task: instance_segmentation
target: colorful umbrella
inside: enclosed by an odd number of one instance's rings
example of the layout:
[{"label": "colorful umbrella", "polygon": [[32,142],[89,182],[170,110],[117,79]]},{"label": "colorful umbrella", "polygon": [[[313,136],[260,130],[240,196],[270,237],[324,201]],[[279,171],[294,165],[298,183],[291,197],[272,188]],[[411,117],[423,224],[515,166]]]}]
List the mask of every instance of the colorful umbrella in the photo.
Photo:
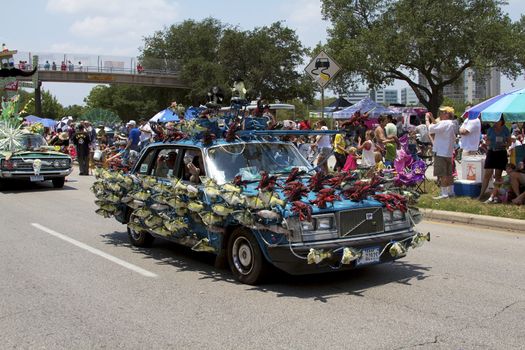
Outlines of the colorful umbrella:
[{"label": "colorful umbrella", "polygon": [[463,115],[464,118],[475,119],[481,115],[481,120],[485,122],[498,122],[502,115],[507,122],[521,122],[525,121],[525,88],[498,95],[474,106],[468,110]]}]

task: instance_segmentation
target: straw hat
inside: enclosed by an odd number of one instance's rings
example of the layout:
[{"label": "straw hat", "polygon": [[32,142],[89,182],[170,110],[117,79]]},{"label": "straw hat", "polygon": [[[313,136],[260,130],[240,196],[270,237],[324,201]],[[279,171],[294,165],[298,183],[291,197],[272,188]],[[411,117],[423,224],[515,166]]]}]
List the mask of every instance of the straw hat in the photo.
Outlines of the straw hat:
[{"label": "straw hat", "polygon": [[64,141],[69,139],[69,134],[66,132],[61,132],[58,137],[59,139]]}]

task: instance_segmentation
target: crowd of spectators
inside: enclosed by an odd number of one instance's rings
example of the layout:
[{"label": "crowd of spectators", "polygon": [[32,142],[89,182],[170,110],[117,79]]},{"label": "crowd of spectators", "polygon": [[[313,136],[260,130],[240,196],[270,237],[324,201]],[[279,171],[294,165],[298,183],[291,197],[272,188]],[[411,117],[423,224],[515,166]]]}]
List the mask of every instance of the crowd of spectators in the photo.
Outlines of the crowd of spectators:
[{"label": "crowd of spectators", "polygon": [[[513,123],[508,129],[503,118],[498,122],[488,126],[481,123],[479,119],[459,121],[451,107],[441,107],[437,117],[427,112],[424,119],[414,125],[403,123],[403,117],[380,116],[374,124],[366,123],[364,118],[353,124],[336,123],[335,128],[341,131],[337,135],[321,134],[314,136],[284,136],[285,140],[294,142],[302,155],[321,171],[350,171],[360,168],[373,168],[379,171],[394,169],[395,160],[405,155],[401,139],[408,140],[408,154],[418,160],[427,144],[433,155],[433,175],[438,179],[440,194],[434,199],[443,199],[454,197],[455,157],[485,155],[480,199],[489,204],[507,200],[519,205],[524,202],[525,171],[523,165],[525,159],[516,159],[517,150],[523,147],[524,130],[523,123]],[[102,125],[95,127],[86,121],[74,123],[70,118],[60,123],[56,131],[48,136],[49,143],[76,157],[83,166],[80,173],[86,176],[89,172],[85,164],[96,164],[119,168],[129,168],[142,149],[152,142],[164,140],[177,131],[175,122],[161,123],[151,123],[147,120],[129,121],[125,124],[112,126],[112,132],[108,133]],[[326,120],[320,120],[312,126],[306,118],[301,118],[296,122],[291,120],[278,122],[266,106],[252,112],[252,116],[261,117],[269,129],[329,130]],[[489,198],[485,200],[485,193],[491,182],[494,186]],[[330,157],[334,158],[332,170],[328,166]]]}]

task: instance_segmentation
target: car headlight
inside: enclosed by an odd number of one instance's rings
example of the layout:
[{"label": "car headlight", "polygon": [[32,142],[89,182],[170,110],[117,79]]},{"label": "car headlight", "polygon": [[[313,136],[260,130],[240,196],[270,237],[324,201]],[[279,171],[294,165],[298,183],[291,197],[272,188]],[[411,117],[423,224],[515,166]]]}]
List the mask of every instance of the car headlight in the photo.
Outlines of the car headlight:
[{"label": "car headlight", "polygon": [[400,221],[405,220],[405,214],[399,210],[396,210],[392,212],[392,221]]},{"label": "car headlight", "polygon": [[391,212],[385,209],[384,210],[383,215],[385,226],[385,230],[388,231],[402,229],[410,226],[410,225],[404,213],[399,210],[395,210]]},{"label": "car headlight", "polygon": [[334,222],[333,217],[322,217],[316,219],[316,229],[319,230],[332,230],[334,226]]},{"label": "car headlight", "polygon": [[19,168],[18,167],[18,162],[15,160],[14,159],[11,163],[13,169]]},{"label": "car headlight", "polygon": [[63,167],[68,167],[69,165],[69,160],[65,159],[64,159],[60,161],[60,166]]},{"label": "car headlight", "polygon": [[314,229],[314,221],[312,220],[311,222],[307,221],[302,221],[301,223],[303,232],[304,231],[313,231]]},{"label": "car headlight", "polygon": [[60,167],[61,165],[59,161],[57,160],[56,159],[53,163],[53,166],[56,168]]}]

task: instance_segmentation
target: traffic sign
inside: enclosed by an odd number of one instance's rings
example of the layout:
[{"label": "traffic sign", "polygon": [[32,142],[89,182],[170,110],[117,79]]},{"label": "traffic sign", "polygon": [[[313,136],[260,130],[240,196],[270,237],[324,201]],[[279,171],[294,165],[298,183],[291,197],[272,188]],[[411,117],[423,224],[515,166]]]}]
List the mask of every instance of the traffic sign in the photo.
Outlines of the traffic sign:
[{"label": "traffic sign", "polygon": [[337,73],[341,69],[337,62],[334,60],[323,51],[321,51],[308,65],[305,70],[313,79],[317,81],[319,85],[323,88],[328,84]]}]

